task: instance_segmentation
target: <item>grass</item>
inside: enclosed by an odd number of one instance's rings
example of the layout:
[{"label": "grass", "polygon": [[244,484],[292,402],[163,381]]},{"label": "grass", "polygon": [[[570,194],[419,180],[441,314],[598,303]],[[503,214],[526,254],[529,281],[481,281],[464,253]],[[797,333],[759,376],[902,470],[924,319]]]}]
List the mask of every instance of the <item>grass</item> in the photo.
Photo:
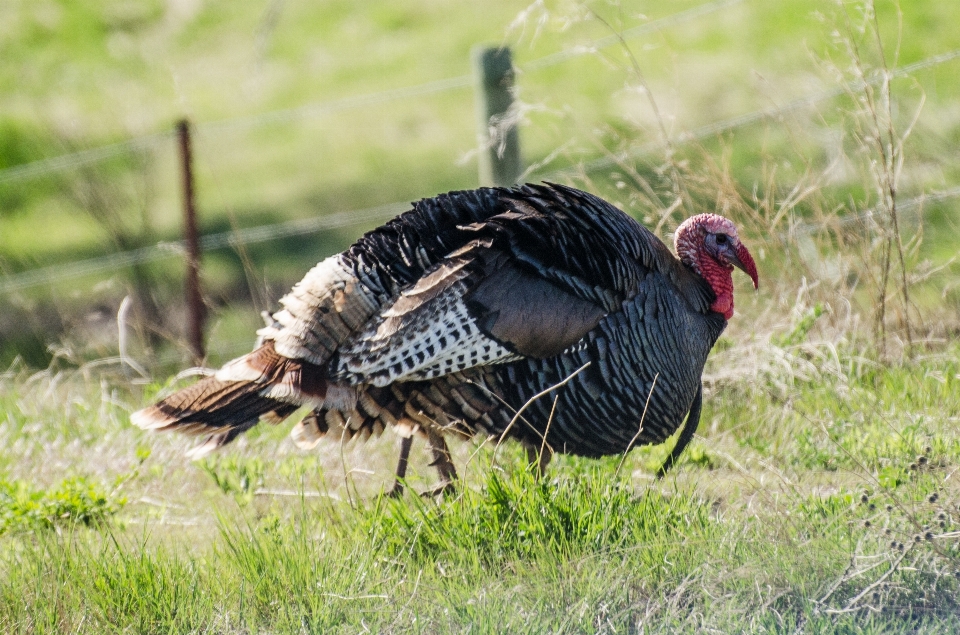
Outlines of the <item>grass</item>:
[{"label": "grass", "polygon": [[[97,3],[28,3],[18,7],[0,35],[0,55],[23,61],[0,71],[0,169],[137,135],[167,132],[176,118],[186,113],[198,124],[196,149],[201,231],[213,232],[378,205],[476,185],[474,97],[469,87],[388,102],[253,121],[245,117],[471,74],[468,51],[479,42],[506,42],[513,47],[519,68],[523,153],[527,164],[542,164],[531,179],[621,150],[628,153],[660,140],[661,133],[628,55],[616,44],[545,67],[534,64],[549,54],[578,48],[700,5],[694,1],[521,7],[508,0],[473,6],[415,1],[402,9],[379,3],[357,12],[352,4],[334,2],[310,7],[280,2],[240,7],[218,3],[128,3],[111,0]],[[877,205],[875,189],[868,180],[871,153],[864,153],[859,95],[830,99],[813,108],[685,142],[682,135],[702,125],[791,102],[857,78],[844,45],[845,32],[859,43],[868,72],[881,67],[857,5],[793,0],[771,4],[746,0],[700,18],[666,25],[626,41],[664,117],[684,179],[703,182],[696,205],[710,207],[719,201],[713,170],[723,171],[743,199],[742,214],[769,204],[771,221],[785,200],[791,213],[750,230],[756,235],[783,230],[797,219],[834,214],[838,203],[853,211]],[[180,222],[177,162],[173,139],[162,139],[143,150],[40,177],[0,184],[0,271],[12,273],[178,238]],[[150,318],[163,341],[176,340],[182,326],[178,263],[174,259],[151,269],[148,283],[123,269],[3,295],[1,367],[20,355],[39,368],[49,363],[48,333],[69,341],[80,359],[103,357],[103,349],[83,350],[91,305],[115,311],[123,296],[148,286],[159,303],[176,309],[176,318]],[[208,255],[204,281],[208,302],[235,342],[313,262],[348,245],[367,225]],[[906,142],[901,197],[947,188],[955,181],[956,74],[950,61],[893,81],[897,125],[906,129],[922,100],[920,116]],[[952,4],[927,1],[902,6],[902,32],[897,34],[897,5],[877,3],[889,67],[904,66],[953,49],[949,24],[958,17]],[[643,181],[664,194],[675,188],[658,150],[617,165],[556,177],[602,194],[639,217],[655,218],[672,204],[668,195],[644,196]],[[945,241],[924,241],[917,257],[942,265],[952,257]],[[925,215],[928,235],[951,235],[956,229],[949,213]],[[791,199],[793,187],[816,187],[823,200]],[[258,304],[251,320],[230,313],[239,302]]]},{"label": "grass", "polygon": [[89,526],[102,524],[111,516],[117,513],[127,501],[123,498],[115,498],[83,478],[74,477],[64,480],[59,486],[47,491],[31,491],[27,483],[0,481],[0,533],[75,524]]},{"label": "grass", "polygon": [[[665,448],[642,448],[630,454],[618,473],[619,456],[597,461],[560,456],[539,483],[525,470],[518,446],[507,445],[494,466],[490,449],[463,442],[453,448],[467,480],[460,492],[436,502],[410,494],[398,501],[378,494],[389,485],[394,445],[390,438],[340,449],[332,441],[316,453],[297,453],[278,427],[259,430],[235,449],[195,466],[178,457],[189,441],[171,436],[148,436],[125,423],[124,413],[141,400],[139,388],[114,377],[106,391],[77,371],[5,379],[0,397],[8,416],[0,429],[3,455],[14,478],[33,474],[52,457],[99,491],[110,512],[88,528],[80,516],[50,523],[17,522],[0,539],[0,560],[7,575],[0,583],[0,624],[5,632],[358,632],[693,632],[941,632],[958,628],[960,488],[954,478],[960,459],[958,349],[954,344],[917,361],[891,366],[864,364],[840,348],[840,371],[801,379],[796,369],[710,381],[701,435],[673,475],[661,483],[651,479]],[[423,491],[435,477],[416,450],[410,486]],[[754,351],[762,369],[791,350],[771,345]],[[5,517],[29,515],[0,498]],[[721,356],[745,353],[734,345],[712,360],[716,367],[727,363]]]},{"label": "grass", "polygon": [[[534,61],[692,7],[697,3],[439,4],[422,0],[400,6],[341,2],[228,6],[222,3],[27,3],[0,26],[0,54],[24,63],[0,68],[0,168],[167,128],[183,112],[197,120],[198,181],[204,232],[219,231],[374,205],[475,185],[473,97],[469,89],[256,124],[230,119],[468,74],[469,47],[480,41],[509,42],[518,62],[524,156],[543,173],[572,166],[558,178],[604,195],[666,237],[681,215],[708,208],[734,218],[762,268],[759,295],[737,279],[737,313],[708,361],[700,433],[667,480],[652,480],[671,443],[600,460],[557,457],[539,483],[524,469],[521,449],[510,443],[496,454],[479,440],[452,447],[464,485],[441,501],[417,498],[437,477],[415,445],[406,498],[387,499],[398,443],[392,432],[363,444],[327,443],[309,454],[295,450],[284,427],[259,426],[223,453],[195,464],[182,458],[189,440],[135,430],[127,417],[176,380],[144,379],[119,363],[114,316],[120,297],[145,289],[166,314],[155,338],[133,323],[129,353],[159,379],[180,369],[178,260],[140,271],[152,283],[138,286],[123,272],[10,294],[0,303],[0,438],[0,632],[628,633],[679,632],[812,633],[940,633],[960,630],[960,485],[960,370],[955,197],[905,207],[905,200],[956,184],[957,78],[953,61],[880,82],[771,119],[687,140],[682,133],[725,118],[778,105],[951,50],[958,7],[934,1],[873,4],[748,1],[629,40],[630,54],[615,45],[548,67]],[[26,182],[0,183],[0,271],[15,272],[177,236],[176,163],[172,146],[164,140],[154,148]],[[365,226],[207,255],[210,366],[247,350],[263,310],[315,261],[347,245]],[[662,140],[661,123],[671,137],[671,153],[650,145]],[[654,96],[663,119],[655,119],[643,83]],[[603,167],[577,167],[600,156]]]}]

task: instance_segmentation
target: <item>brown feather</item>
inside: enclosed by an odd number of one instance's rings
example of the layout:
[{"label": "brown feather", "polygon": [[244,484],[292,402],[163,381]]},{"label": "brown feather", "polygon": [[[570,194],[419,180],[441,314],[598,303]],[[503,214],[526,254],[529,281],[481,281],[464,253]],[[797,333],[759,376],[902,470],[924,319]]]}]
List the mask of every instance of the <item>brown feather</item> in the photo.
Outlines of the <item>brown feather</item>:
[{"label": "brown feather", "polygon": [[191,457],[198,458],[226,444],[257,423],[261,418],[272,423],[279,423],[292,414],[303,402],[323,400],[327,392],[327,382],[320,368],[304,361],[292,360],[276,353],[273,342],[269,340],[253,352],[228,364],[216,374],[172,394],[157,403],[132,415],[133,423],[144,429],[163,430],[176,429],[181,432],[193,435],[210,435],[203,443],[191,451]]},{"label": "brown feather", "polygon": [[404,318],[413,319],[418,309],[437,298],[443,293],[449,290],[457,283],[470,275],[470,271],[464,267],[470,262],[465,259],[457,259],[446,262],[434,271],[423,278],[409,290],[403,292],[397,299],[383,314],[385,319],[376,332],[376,338],[386,338],[400,330],[404,323]]}]

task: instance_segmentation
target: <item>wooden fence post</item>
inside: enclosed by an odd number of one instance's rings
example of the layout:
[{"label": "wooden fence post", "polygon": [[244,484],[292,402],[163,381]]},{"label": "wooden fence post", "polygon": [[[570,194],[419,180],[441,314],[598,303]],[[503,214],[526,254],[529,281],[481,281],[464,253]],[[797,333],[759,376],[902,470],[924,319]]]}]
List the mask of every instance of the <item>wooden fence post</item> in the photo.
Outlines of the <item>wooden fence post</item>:
[{"label": "wooden fence post", "polygon": [[478,140],[481,150],[479,156],[479,179],[481,185],[509,186],[516,183],[522,172],[519,145],[519,137],[516,121],[512,121],[514,73],[510,48],[474,47],[472,56],[473,60],[478,118]]},{"label": "wooden fence post", "polygon": [[187,267],[185,279],[187,314],[187,340],[197,365],[202,364],[205,354],[203,338],[206,313],[202,298],[200,284],[200,259],[201,255],[197,230],[190,127],[188,119],[182,119],[177,124],[177,131],[182,169],[183,202],[184,216],[184,237],[187,253]]}]

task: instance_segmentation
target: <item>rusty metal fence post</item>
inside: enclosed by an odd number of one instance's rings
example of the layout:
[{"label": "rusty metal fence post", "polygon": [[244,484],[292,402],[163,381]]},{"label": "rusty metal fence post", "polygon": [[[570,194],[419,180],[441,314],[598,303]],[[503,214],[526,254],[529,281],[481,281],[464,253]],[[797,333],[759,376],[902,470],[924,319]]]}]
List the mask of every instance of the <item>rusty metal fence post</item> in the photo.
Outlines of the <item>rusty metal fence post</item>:
[{"label": "rusty metal fence post", "polygon": [[197,228],[194,181],[192,163],[191,130],[189,120],[183,119],[178,122],[176,127],[180,153],[182,172],[184,223],[184,237],[187,253],[187,267],[185,278],[187,317],[186,331],[187,341],[193,354],[195,363],[201,364],[205,356],[204,341],[204,326],[206,312],[202,297],[200,283],[200,260],[201,256]]}]

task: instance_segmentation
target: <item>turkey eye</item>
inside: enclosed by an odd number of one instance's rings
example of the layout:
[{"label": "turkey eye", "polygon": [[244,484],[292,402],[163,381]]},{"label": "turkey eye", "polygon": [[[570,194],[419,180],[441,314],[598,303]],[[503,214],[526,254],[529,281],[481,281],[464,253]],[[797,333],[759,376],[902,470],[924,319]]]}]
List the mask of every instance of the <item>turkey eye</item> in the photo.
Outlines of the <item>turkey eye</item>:
[{"label": "turkey eye", "polygon": [[727,235],[721,233],[716,235],[716,242],[721,245],[726,243],[728,238]]}]

